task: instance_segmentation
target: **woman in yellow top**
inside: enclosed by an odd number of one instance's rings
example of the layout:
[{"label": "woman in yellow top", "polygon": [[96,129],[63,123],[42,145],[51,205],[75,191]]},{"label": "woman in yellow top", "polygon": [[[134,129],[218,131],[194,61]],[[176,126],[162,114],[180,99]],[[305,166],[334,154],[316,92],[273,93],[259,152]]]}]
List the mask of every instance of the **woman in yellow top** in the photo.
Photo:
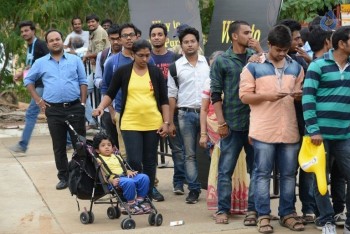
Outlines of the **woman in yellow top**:
[{"label": "woman in yellow top", "polygon": [[[160,69],[155,66],[148,64],[151,54],[151,46],[148,41],[141,39],[133,43],[132,51],[134,59],[133,63],[120,67],[114,74],[108,90],[98,107],[92,112],[96,116],[102,116],[104,108],[110,105],[117,92],[121,87],[122,95],[122,105],[120,123],[119,123],[125,145],[127,157],[127,161],[134,170],[145,173],[150,179],[150,187],[154,187],[155,176],[157,163],[157,151],[159,136],[163,137],[167,136],[169,120],[169,108],[166,84]],[[152,189],[147,194],[151,197]]]}]

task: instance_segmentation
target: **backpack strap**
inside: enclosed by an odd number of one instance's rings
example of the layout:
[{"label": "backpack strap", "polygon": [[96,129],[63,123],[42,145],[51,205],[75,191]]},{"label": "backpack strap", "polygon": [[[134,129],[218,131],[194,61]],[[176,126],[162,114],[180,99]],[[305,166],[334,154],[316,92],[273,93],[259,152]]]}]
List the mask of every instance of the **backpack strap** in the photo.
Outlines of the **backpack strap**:
[{"label": "backpack strap", "polygon": [[102,72],[103,75],[104,69],[104,64],[108,56],[108,53],[110,48],[107,48],[101,52],[100,63],[101,68]]},{"label": "backpack strap", "polygon": [[[107,171],[108,173],[107,178],[108,176],[107,180],[108,179],[110,175],[116,175],[114,176],[119,177],[119,175],[113,173],[103,159],[100,155],[96,156],[101,160],[104,167]],[[123,173],[126,174],[127,172],[127,170],[125,166],[123,161],[116,155],[115,156],[118,160],[123,170]]]},{"label": "backpack strap", "polygon": [[178,78],[177,75],[177,71],[175,62],[174,62],[170,64],[168,69],[170,74],[173,78],[175,82],[177,88],[179,88]]}]

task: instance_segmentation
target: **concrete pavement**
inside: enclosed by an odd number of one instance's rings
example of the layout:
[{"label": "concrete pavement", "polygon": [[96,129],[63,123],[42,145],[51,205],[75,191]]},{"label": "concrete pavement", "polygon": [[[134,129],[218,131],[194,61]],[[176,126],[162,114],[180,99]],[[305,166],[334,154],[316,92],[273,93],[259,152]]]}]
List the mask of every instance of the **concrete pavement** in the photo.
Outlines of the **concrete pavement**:
[{"label": "concrete pavement", "polygon": [[[29,150],[25,156],[12,155],[7,147],[17,142],[18,138],[14,137],[6,138],[0,138],[0,176],[1,180],[0,187],[0,199],[2,204],[0,211],[0,233],[127,233],[203,233],[257,233],[257,229],[253,227],[244,227],[243,222],[243,216],[232,216],[228,225],[217,225],[211,218],[213,211],[207,211],[205,197],[206,191],[203,189],[198,204],[190,205],[185,203],[185,196],[177,196],[172,193],[172,178],[173,168],[162,168],[157,171],[160,182],[158,189],[165,195],[165,202],[154,203],[158,210],[163,216],[164,220],[161,227],[152,227],[148,225],[148,215],[134,216],[136,223],[136,230],[121,230],[120,223],[123,217],[113,220],[108,219],[106,212],[108,205],[96,205],[93,210],[95,218],[94,224],[82,225],[79,218],[80,213],[77,209],[76,198],[71,196],[68,189],[57,191],[55,187],[57,180],[50,135],[43,135],[32,138]],[[272,221],[276,233],[295,233],[280,226],[277,221]],[[312,225],[308,225],[303,233],[321,233]],[[185,224],[181,226],[169,227],[170,221],[184,220]],[[278,199],[272,199],[272,214],[277,214],[277,208]],[[89,201],[79,201],[80,207],[89,206]],[[342,233],[342,229],[337,229],[338,233]],[[298,211],[300,211],[300,203],[298,202]],[[8,135],[0,133],[3,137]]]}]

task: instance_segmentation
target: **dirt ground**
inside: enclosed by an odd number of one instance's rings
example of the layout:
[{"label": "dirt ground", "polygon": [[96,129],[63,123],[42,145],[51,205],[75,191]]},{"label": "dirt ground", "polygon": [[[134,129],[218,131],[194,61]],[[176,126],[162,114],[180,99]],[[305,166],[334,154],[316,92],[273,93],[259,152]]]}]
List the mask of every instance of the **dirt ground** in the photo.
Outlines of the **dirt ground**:
[{"label": "dirt ground", "polygon": [[[27,109],[29,105],[28,103],[19,102],[16,104],[9,103],[5,102],[0,99],[0,128],[4,129],[11,128],[18,128],[19,126],[24,124],[26,108]],[[46,122],[46,118],[44,114],[40,113],[38,117],[38,123],[42,123]]]}]

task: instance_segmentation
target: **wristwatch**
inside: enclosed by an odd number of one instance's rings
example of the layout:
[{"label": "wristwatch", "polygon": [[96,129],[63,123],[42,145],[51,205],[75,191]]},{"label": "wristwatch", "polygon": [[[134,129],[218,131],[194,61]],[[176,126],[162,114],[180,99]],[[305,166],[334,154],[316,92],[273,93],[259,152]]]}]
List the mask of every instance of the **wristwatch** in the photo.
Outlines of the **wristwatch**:
[{"label": "wristwatch", "polygon": [[81,103],[82,106],[83,104],[84,108],[86,104],[85,103]]}]

